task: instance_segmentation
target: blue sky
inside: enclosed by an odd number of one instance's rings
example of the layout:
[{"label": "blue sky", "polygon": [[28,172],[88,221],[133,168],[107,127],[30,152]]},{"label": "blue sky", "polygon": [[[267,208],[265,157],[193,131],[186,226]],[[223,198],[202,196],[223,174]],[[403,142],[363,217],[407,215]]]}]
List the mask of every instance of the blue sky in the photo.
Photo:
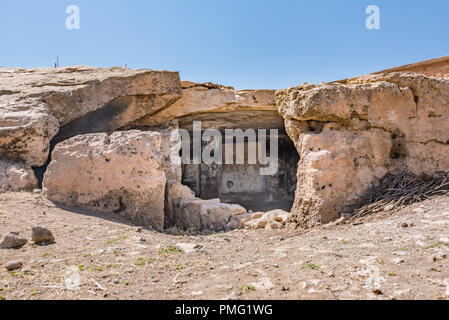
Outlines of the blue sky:
[{"label": "blue sky", "polygon": [[[52,0],[2,1],[0,13],[0,65],[8,67],[50,67],[59,55],[61,66],[76,65],[110,66],[127,64],[130,68],[143,68],[177,70],[183,79],[201,82],[209,81],[241,88],[281,88],[296,85],[306,81],[312,83],[335,80],[449,54],[449,0],[279,0],[275,1],[255,0],[127,0]],[[381,29],[372,31],[365,28],[365,8],[372,4],[380,7]],[[66,8],[70,3],[80,7],[80,30],[69,30],[65,28]]]}]

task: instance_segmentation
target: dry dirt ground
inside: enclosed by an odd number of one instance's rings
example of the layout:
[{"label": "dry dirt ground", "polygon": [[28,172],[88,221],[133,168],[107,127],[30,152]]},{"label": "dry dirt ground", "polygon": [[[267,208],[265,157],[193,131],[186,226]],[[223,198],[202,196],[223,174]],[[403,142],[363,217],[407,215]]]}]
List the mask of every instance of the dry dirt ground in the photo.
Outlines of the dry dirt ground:
[{"label": "dry dirt ground", "polygon": [[[48,246],[38,246],[29,242],[19,250],[0,249],[0,299],[398,299],[445,299],[449,298],[449,236],[449,197],[443,196],[412,205],[395,212],[387,212],[365,219],[362,224],[315,228],[306,232],[299,230],[238,230],[233,232],[202,236],[163,234],[139,228],[111,215],[69,211],[63,210],[42,199],[38,193],[2,193],[0,197],[0,235],[16,230],[29,239],[31,227],[37,224],[48,227],[56,238],[56,243]],[[22,260],[23,268],[14,272],[8,272],[4,265],[11,260]],[[185,252],[176,247],[180,243],[196,244],[199,248]]]}]

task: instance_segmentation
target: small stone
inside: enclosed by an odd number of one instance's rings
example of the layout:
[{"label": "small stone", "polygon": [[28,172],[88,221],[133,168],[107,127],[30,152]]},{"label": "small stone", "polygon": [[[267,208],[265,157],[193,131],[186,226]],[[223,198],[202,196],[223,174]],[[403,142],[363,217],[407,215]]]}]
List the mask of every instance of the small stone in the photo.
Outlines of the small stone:
[{"label": "small stone", "polygon": [[176,246],[179,250],[181,250],[186,253],[192,253],[197,251],[203,248],[203,246],[199,244],[187,243],[177,243]]},{"label": "small stone", "polygon": [[27,239],[24,238],[19,235],[19,233],[15,232],[10,232],[9,234],[5,235],[1,242],[0,243],[0,248],[5,249],[15,248],[19,248],[23,246],[23,245],[27,243]]},{"label": "small stone", "polygon": [[119,279],[113,279],[112,282],[114,284],[119,284]]},{"label": "small stone", "polygon": [[17,261],[12,261],[7,263],[6,266],[5,266],[8,271],[17,270],[15,269],[20,269],[23,265],[24,264],[20,261],[16,260]]},{"label": "small stone", "polygon": [[48,229],[42,226],[33,226],[32,229],[32,238],[33,242],[37,244],[46,243],[54,243],[55,239],[51,231]]},{"label": "small stone", "polygon": [[142,231],[142,227],[137,227],[135,231],[138,233],[141,233]]},{"label": "small stone", "polygon": [[381,295],[384,293],[379,289],[375,289],[374,288],[373,293],[377,295]]},{"label": "small stone", "polygon": [[390,261],[394,264],[400,264],[405,262],[406,261],[402,258],[395,258]]},{"label": "small stone", "polygon": [[402,229],[403,228],[405,228],[409,227],[409,224],[405,222],[401,224]]},{"label": "small stone", "polygon": [[402,297],[406,295],[410,294],[411,290],[409,289],[406,289],[402,290],[398,290],[394,291],[393,296],[394,297],[398,297],[396,298]]},{"label": "small stone", "polygon": [[432,257],[432,261],[434,262],[439,260],[443,260],[446,259],[447,256],[445,252],[441,250],[437,251],[435,255]]}]

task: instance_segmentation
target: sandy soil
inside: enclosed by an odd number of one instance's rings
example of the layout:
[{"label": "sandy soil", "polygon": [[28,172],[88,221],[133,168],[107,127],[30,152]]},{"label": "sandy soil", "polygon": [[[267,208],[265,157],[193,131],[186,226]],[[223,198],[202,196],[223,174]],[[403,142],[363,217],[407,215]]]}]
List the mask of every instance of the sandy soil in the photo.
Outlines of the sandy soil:
[{"label": "sandy soil", "polygon": [[[360,224],[316,228],[308,231],[298,230],[242,230],[205,236],[171,235],[138,228],[112,215],[63,210],[42,199],[38,193],[2,193],[0,197],[0,236],[16,230],[29,239],[32,226],[38,224],[48,227],[56,238],[56,244],[40,247],[29,242],[20,249],[0,249],[0,299],[398,299],[449,299],[449,234],[449,197],[439,197],[415,204],[396,212],[386,212],[366,219]],[[21,260],[24,265],[20,270],[9,272],[4,267],[10,260]],[[179,243],[197,244],[197,249],[182,251],[177,247]]]}]

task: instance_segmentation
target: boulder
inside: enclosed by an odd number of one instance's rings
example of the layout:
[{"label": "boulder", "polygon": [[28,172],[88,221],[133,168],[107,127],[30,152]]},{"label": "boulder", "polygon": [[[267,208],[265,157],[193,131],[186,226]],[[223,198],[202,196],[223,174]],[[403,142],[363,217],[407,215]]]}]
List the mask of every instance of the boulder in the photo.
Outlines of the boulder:
[{"label": "boulder", "polygon": [[165,226],[173,226],[182,221],[182,203],[195,199],[195,195],[193,191],[188,187],[182,184],[176,180],[168,180],[167,183],[165,201]]},{"label": "boulder", "polygon": [[166,107],[181,97],[180,75],[176,72],[145,70],[132,70],[118,67],[110,68],[80,67],[25,69],[13,69],[0,67],[0,157],[20,160],[31,166],[43,166],[47,160],[51,141],[59,131],[58,142],[78,134],[115,130]]},{"label": "boulder", "polygon": [[254,213],[252,212],[248,212],[244,213],[232,216],[227,224],[225,228],[226,231],[230,231],[232,230],[244,228],[243,222],[248,220],[246,219],[250,218]]},{"label": "boulder", "polygon": [[31,237],[33,242],[37,244],[41,244],[48,243],[46,244],[54,243],[55,239],[52,233],[48,228],[41,226],[33,226],[32,229],[32,233]]},{"label": "boulder", "polygon": [[[2,94],[0,98],[0,157],[19,161],[25,163],[30,166],[40,166],[46,163],[49,153],[51,139],[56,135],[59,129],[59,125],[58,121],[51,113],[49,106],[35,98],[25,98],[18,94]],[[0,72],[0,92],[3,85],[1,79],[2,72]]]},{"label": "boulder", "polygon": [[161,147],[161,136],[158,132],[132,130],[117,132],[109,135],[105,133],[81,135],[72,138],[56,145],[52,155],[52,160],[45,174],[43,184],[43,195],[50,200],[63,205],[94,209],[101,211],[119,214],[143,226],[151,226],[159,231],[163,230],[164,222],[164,197],[166,181],[163,166]]},{"label": "boulder", "polygon": [[26,244],[28,240],[24,238],[19,235],[19,233],[15,232],[10,232],[4,236],[0,243],[0,248],[2,249],[6,249],[19,248]]},{"label": "boulder", "polygon": [[11,261],[7,263],[6,262],[5,268],[9,271],[17,270],[18,269],[22,268],[23,264],[24,263],[18,260],[14,260],[16,261]]},{"label": "boulder", "polygon": [[25,164],[20,162],[16,162],[8,160],[0,160],[0,190],[9,191],[31,191],[37,187],[37,180],[35,176],[34,172],[31,167]]},{"label": "boulder", "polygon": [[217,199],[204,200],[195,198],[197,199],[188,200],[181,203],[181,208],[180,215],[176,215],[174,223],[178,226],[189,230],[198,231],[202,230],[202,226],[201,217],[200,213],[202,205],[219,204],[221,200]]},{"label": "boulder", "polygon": [[280,209],[275,209],[277,210],[272,210],[264,213],[260,212],[249,215],[243,219],[241,221],[245,228],[250,229],[281,229],[285,227],[285,224],[290,214],[290,213]]},{"label": "boulder", "polygon": [[293,141],[300,156],[298,167],[295,201],[291,213],[290,220],[304,227],[309,227],[334,221],[353,206],[361,196],[377,185],[386,174],[407,170],[416,175],[424,174],[431,175],[437,172],[449,170],[448,146],[449,136],[449,78],[433,78],[412,73],[393,72],[386,74],[368,75],[333,83],[314,85],[304,85],[277,91],[276,95],[279,111],[284,118],[287,132]]},{"label": "boulder", "polygon": [[245,208],[241,206],[236,204],[231,204],[220,203],[216,204],[202,204],[200,208],[200,212],[201,228],[202,230],[221,231],[225,229],[228,223],[233,216],[244,214],[247,212]]}]

